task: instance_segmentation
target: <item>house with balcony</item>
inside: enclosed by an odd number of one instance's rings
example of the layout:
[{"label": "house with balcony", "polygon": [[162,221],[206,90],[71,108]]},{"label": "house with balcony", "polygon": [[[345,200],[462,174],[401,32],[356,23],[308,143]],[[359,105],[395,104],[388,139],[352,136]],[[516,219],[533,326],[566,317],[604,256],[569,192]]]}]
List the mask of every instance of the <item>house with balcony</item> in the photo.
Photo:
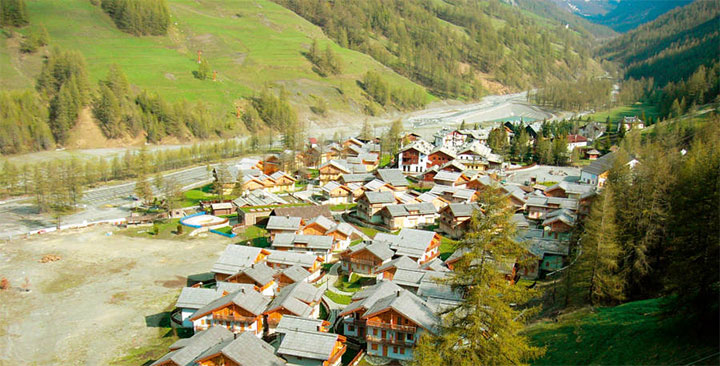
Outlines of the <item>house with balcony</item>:
[{"label": "house with balcony", "polygon": [[361,336],[366,342],[366,351],[368,355],[380,356],[398,360],[411,360],[413,356],[413,349],[420,336],[425,332],[437,333],[440,323],[440,319],[426,302],[416,295],[388,281],[383,281],[378,284],[355,294],[351,303],[340,313],[347,336]]},{"label": "house with balcony", "polygon": [[269,344],[247,332],[236,335],[238,336],[234,339],[229,339],[209,349],[198,357],[192,365],[205,366],[281,366],[286,365],[286,361],[275,355],[275,348]]},{"label": "house with balcony", "polygon": [[319,306],[324,290],[322,287],[318,288],[306,282],[297,282],[283,288],[266,308],[264,314],[267,321],[268,332],[273,334],[284,315],[291,315],[304,318],[318,318],[319,314]]},{"label": "house with balcony", "polygon": [[278,331],[278,347],[276,353],[293,365],[322,366],[340,366],[342,355],[347,351],[346,337],[337,334],[318,331],[314,331],[302,329],[283,329],[282,332]]},{"label": "house with balcony", "polygon": [[[169,352],[151,364],[151,366],[180,366],[195,365],[202,355],[219,345],[234,340],[234,334],[225,327],[219,326],[215,326],[203,331],[199,331],[189,338],[180,339],[174,343],[169,348]],[[259,339],[248,333],[249,338]],[[280,366],[279,365],[266,365],[269,366]]]},{"label": "house with balcony", "polygon": [[428,164],[427,168],[430,168],[434,166],[441,166],[455,159],[457,154],[452,150],[446,147],[440,146],[432,150],[428,155]]},{"label": "house with balcony", "polygon": [[350,247],[340,254],[341,267],[344,272],[351,273],[355,273],[363,275],[373,275],[375,268],[391,260],[395,252],[390,249],[389,243],[382,241],[373,241],[360,243]]},{"label": "house with balcony", "polygon": [[399,204],[387,205],[378,212],[382,219],[382,225],[392,231],[404,228],[415,228],[434,224],[437,214],[434,204],[428,203],[414,203],[412,204]]},{"label": "house with balcony", "polygon": [[323,262],[329,261],[333,247],[333,238],[329,236],[313,235],[287,234],[277,234],[272,242],[271,247],[273,250],[284,251],[289,251],[301,253],[311,253],[315,256],[322,258]]},{"label": "house with balcony", "polygon": [[455,239],[462,238],[469,227],[470,221],[475,211],[481,208],[475,203],[451,203],[439,211],[440,216],[439,221],[439,231],[445,233],[449,237]]},{"label": "house with balcony", "polygon": [[318,216],[318,217],[308,220],[302,231],[304,235],[318,235],[331,237],[333,240],[333,246],[332,251],[341,251],[346,249],[349,245],[352,238],[357,237],[358,232],[352,225],[343,222],[339,223],[324,216]]},{"label": "house with balcony", "polygon": [[194,331],[201,331],[207,329],[212,326],[224,326],[233,333],[250,332],[259,337],[263,335],[263,313],[270,302],[269,298],[266,297],[254,290],[243,288],[238,291],[227,294],[211,302],[207,305],[197,310],[189,319],[193,324]]},{"label": "house with balcony", "polygon": [[270,235],[271,240],[273,240],[277,234],[294,234],[299,233],[304,223],[301,217],[281,216],[270,216],[266,225],[266,229]]},{"label": "house with balcony", "polygon": [[377,280],[380,281],[384,279],[390,281],[393,279],[398,270],[404,269],[415,270],[419,268],[418,262],[406,256],[400,256],[400,257],[393,259],[390,261],[377,267],[374,272],[377,276]]},{"label": "house with balcony", "polygon": [[277,284],[274,277],[275,271],[263,262],[260,263],[252,264],[227,278],[225,281],[231,283],[244,284],[248,284],[253,286],[255,290],[266,296],[273,296],[277,288]]},{"label": "house with balcony", "polygon": [[310,273],[309,281],[313,281],[320,277],[321,273],[320,269],[323,263],[323,259],[314,254],[307,252],[279,251],[280,250],[268,250],[269,253],[265,259],[268,266],[276,270],[282,270],[296,265],[301,267]]},{"label": "house with balcony", "polygon": [[565,209],[575,212],[578,208],[578,200],[569,198],[555,197],[531,196],[527,199],[526,206],[527,214],[529,219],[540,220],[550,212],[561,209]]},{"label": "house with balcony", "polygon": [[268,187],[268,191],[273,193],[282,192],[295,192],[295,187],[296,179],[289,174],[283,171],[277,171],[268,176],[272,182],[272,186]]},{"label": "house with balcony", "polygon": [[395,191],[404,191],[408,189],[409,185],[408,181],[400,169],[379,169],[373,174],[376,178],[386,183]]},{"label": "house with balcony", "polygon": [[434,176],[433,180],[435,184],[456,187],[461,188],[465,188],[470,179],[461,172],[454,172],[443,170],[441,170]]},{"label": "house with balcony", "polygon": [[356,212],[358,217],[363,220],[372,223],[382,223],[382,218],[379,214],[379,211],[384,207],[391,204],[395,204],[397,202],[393,193],[391,192],[373,192],[369,191],[362,194],[357,200]]},{"label": "house with balcony", "polygon": [[428,157],[434,146],[428,142],[418,138],[417,140],[408,145],[403,147],[398,154],[398,168],[404,173],[420,173],[425,171],[428,167],[429,162]]},{"label": "house with balcony", "polygon": [[276,272],[275,279],[278,285],[277,291],[278,292],[287,286],[299,282],[308,282],[308,280],[311,275],[311,273],[306,270],[299,265],[295,265]]},{"label": "house with balcony", "polygon": [[233,244],[229,244],[212,267],[211,271],[214,275],[215,281],[222,281],[244,269],[256,263],[263,261],[271,252],[262,248],[238,245]]},{"label": "house with balcony", "polygon": [[547,188],[544,192],[546,196],[553,197],[558,197],[567,198],[578,199],[585,194],[595,191],[595,187],[591,185],[574,183],[563,181],[552,186]]},{"label": "house with balcony", "polygon": [[353,201],[353,192],[350,188],[335,181],[330,181],[321,187],[321,193],[324,200],[326,204],[334,205],[352,203]]},{"label": "house with balcony", "polygon": [[438,233],[431,231],[404,228],[396,235],[384,233],[377,233],[373,241],[383,241],[388,243],[391,249],[395,251],[395,256],[407,256],[421,264],[428,262],[439,255],[440,237]]}]

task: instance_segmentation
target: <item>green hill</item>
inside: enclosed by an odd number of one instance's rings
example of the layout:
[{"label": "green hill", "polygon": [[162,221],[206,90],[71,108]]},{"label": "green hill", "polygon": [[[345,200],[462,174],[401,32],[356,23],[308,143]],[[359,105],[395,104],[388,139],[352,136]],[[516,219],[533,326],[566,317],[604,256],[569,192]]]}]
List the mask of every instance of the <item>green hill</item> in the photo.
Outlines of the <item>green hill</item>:
[{"label": "green hill", "polygon": [[[263,0],[170,0],[171,26],[167,36],[136,37],[118,30],[109,16],[88,0],[27,0],[30,25],[18,31],[25,34],[34,27],[44,24],[50,36],[50,45],[81,51],[87,60],[91,81],[96,81],[106,76],[110,64],[115,63],[121,66],[132,85],[139,89],[156,91],[167,100],[206,101],[229,114],[235,112],[233,104],[241,98],[251,96],[267,83],[284,85],[291,94],[290,98],[301,113],[309,114],[308,105],[316,104],[314,96],[326,99],[333,110],[360,113],[367,100],[357,83],[368,70],[378,71],[390,84],[400,87],[415,87],[413,83],[388,69],[364,54],[339,47],[324,36],[321,30],[290,11],[272,2]],[[6,30],[0,38],[0,89],[30,88],[41,67],[43,51],[29,55],[19,53],[19,37],[8,38],[10,31]],[[345,67],[342,74],[323,78],[313,71],[313,65],[303,56],[314,38],[322,48],[328,45],[342,58]],[[218,74],[218,81],[198,80],[191,73],[199,68],[196,62],[198,49]]]},{"label": "green hill", "polygon": [[586,308],[559,317],[557,322],[549,321],[542,322],[529,326],[526,332],[534,345],[547,347],[546,353],[541,359],[533,361],[533,365],[585,365],[589,364],[612,365],[692,365],[718,364],[720,360],[718,352],[718,339],[693,336],[693,329],[689,329],[685,320],[663,312],[663,299],[654,299],[628,303],[615,307],[590,309]]}]

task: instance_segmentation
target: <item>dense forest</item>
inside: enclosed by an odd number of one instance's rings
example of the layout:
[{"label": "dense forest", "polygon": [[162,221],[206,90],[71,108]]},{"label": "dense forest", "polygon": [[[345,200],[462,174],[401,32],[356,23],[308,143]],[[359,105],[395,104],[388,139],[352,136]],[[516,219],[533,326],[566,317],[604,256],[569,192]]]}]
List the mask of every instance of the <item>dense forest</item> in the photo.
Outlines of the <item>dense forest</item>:
[{"label": "dense forest", "polygon": [[124,31],[138,36],[145,35],[162,35],[166,34],[170,23],[170,12],[166,0],[101,0],[101,8],[110,15],[118,28]]},{"label": "dense forest", "polygon": [[29,23],[29,20],[26,7],[24,0],[0,0],[0,26],[14,26],[16,27],[25,25]]},{"label": "dense forest", "polygon": [[716,1],[696,1],[691,4],[671,11],[652,22],[645,24],[630,32],[612,40],[600,48],[598,52],[599,56],[619,63],[626,67],[625,78],[653,78],[656,85],[661,87],[672,81],[677,81],[688,78],[701,65],[709,67],[712,62],[720,58],[720,4]]},{"label": "dense forest", "polygon": [[327,2],[316,0],[278,0],[276,1],[323,28],[326,33],[342,46],[366,53],[387,66],[429,88],[439,96],[476,98],[486,92],[479,79],[488,77],[512,88],[518,89],[540,84],[545,80],[561,79],[566,80],[573,79],[587,73],[590,64],[589,40],[557,23],[554,28],[541,25],[532,18],[497,0],[487,2],[463,1],[440,3],[427,0],[419,1],[398,0],[386,1],[375,0],[358,2],[346,1]]},{"label": "dense forest", "polygon": [[586,18],[595,23],[605,25],[619,32],[627,32],[643,24],[653,20],[659,16],[675,8],[686,5],[694,0],[653,0],[635,1],[632,0],[628,1],[607,1],[615,5],[606,13],[594,14]]}]

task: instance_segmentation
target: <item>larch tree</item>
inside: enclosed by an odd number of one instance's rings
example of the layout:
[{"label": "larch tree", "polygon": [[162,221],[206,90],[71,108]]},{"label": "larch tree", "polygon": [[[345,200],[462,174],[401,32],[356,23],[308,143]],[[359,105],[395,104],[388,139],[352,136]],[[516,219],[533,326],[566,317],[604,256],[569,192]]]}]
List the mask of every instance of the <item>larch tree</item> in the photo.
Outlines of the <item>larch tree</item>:
[{"label": "larch tree", "polygon": [[596,197],[592,205],[590,214],[586,221],[585,228],[580,240],[578,259],[572,269],[573,286],[583,299],[592,305],[616,303],[623,299],[624,280],[619,272],[619,262],[622,249],[618,237],[618,227],[616,223],[614,203],[612,189],[608,187]]},{"label": "larch tree", "polygon": [[463,300],[459,305],[442,313],[442,323],[438,334],[425,333],[421,338],[414,354],[414,364],[419,366],[456,365],[521,365],[542,354],[544,350],[530,345],[528,339],[520,333],[526,320],[535,310],[527,304],[533,292],[524,286],[517,285],[506,277],[508,270],[512,273],[515,263],[526,254],[523,246],[516,241],[517,231],[511,220],[514,212],[506,197],[496,188],[489,188],[478,201],[483,211],[476,211],[472,218],[470,229],[457,248],[465,253],[457,263],[447,282],[453,289],[463,295]]}]

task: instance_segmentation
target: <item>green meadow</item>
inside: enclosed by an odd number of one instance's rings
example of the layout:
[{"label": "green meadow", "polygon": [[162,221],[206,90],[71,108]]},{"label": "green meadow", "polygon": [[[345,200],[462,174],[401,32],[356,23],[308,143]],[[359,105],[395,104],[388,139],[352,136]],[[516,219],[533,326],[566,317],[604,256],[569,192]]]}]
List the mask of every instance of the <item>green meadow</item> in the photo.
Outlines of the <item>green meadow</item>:
[{"label": "green meadow", "polygon": [[[234,105],[239,99],[251,96],[265,85],[284,86],[302,114],[319,98],[325,98],[333,110],[359,112],[367,100],[357,82],[368,69],[378,71],[394,86],[415,86],[412,82],[380,64],[367,55],[342,48],[327,38],[320,29],[288,10],[270,1],[260,0],[169,0],[172,24],[167,36],[136,37],[118,30],[108,15],[87,0],[36,0],[27,2],[31,24],[18,32],[25,33],[34,26],[45,25],[50,35],[50,45],[78,50],[85,56],[92,81],[105,78],[109,65],[115,63],[121,66],[131,83],[138,89],[156,91],[168,100],[206,101],[229,113],[234,113]],[[32,55],[21,54],[18,50],[18,37],[10,38],[7,31],[0,38],[0,87],[8,89],[30,87],[42,64],[42,50]],[[343,74],[322,78],[312,70],[312,65],[303,54],[309,47],[315,38],[323,50],[327,44],[342,58],[344,65]],[[195,79],[192,72],[197,70],[197,53],[198,49],[217,73],[217,81]]]}]

